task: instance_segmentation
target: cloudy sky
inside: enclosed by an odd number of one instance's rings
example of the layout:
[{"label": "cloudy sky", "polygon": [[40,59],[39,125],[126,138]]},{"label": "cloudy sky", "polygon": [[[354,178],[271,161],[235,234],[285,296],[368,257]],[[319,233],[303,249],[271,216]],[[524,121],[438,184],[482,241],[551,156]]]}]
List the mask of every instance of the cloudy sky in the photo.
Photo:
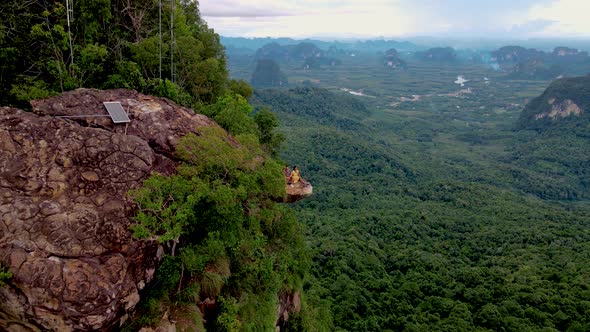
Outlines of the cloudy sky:
[{"label": "cloudy sky", "polygon": [[271,37],[387,37],[434,36],[520,38],[541,37],[590,37],[590,0],[373,0],[199,0],[201,13],[210,26],[224,36]]}]

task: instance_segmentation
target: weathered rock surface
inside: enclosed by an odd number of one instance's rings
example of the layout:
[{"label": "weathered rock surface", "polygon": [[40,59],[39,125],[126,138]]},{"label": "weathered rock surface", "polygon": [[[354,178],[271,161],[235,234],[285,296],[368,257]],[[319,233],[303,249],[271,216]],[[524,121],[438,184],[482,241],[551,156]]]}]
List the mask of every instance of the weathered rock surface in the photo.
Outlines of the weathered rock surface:
[{"label": "weathered rock surface", "polygon": [[551,98],[548,102],[552,107],[550,111],[545,113],[537,114],[535,116],[535,120],[543,119],[547,117],[551,119],[554,119],[558,117],[562,117],[563,118],[571,116],[578,116],[582,114],[583,110],[576,104],[571,100],[567,99],[559,103],[555,103],[555,98]]},{"label": "weathered rock surface", "polygon": [[[81,89],[48,99],[32,102],[33,113],[0,107],[0,260],[14,275],[7,287],[0,288],[0,326],[10,331],[76,331],[109,330],[119,325],[119,319],[139,302],[139,291],[152,279],[159,255],[158,246],[154,241],[140,241],[133,239],[128,229],[133,213],[133,204],[125,197],[128,190],[135,187],[153,171],[169,174],[176,168],[174,148],[181,137],[204,126],[217,125],[209,119],[164,99],[149,97],[130,90],[115,90],[105,91]],[[60,118],[56,116],[107,115],[103,101],[120,101],[132,120],[130,124],[115,124],[107,117]]]},{"label": "weathered rock surface", "polygon": [[286,184],[286,195],[284,198],[284,202],[289,203],[293,203],[299,201],[308,197],[312,195],[313,191],[313,187],[309,182],[305,181],[306,182],[299,182],[295,184]]},{"label": "weathered rock surface", "polygon": [[277,320],[275,325],[277,326],[277,332],[284,328],[291,314],[298,313],[301,309],[301,294],[298,292],[294,292],[292,293],[284,293],[279,296],[279,304],[277,307]]},{"label": "weathered rock surface", "polygon": [[517,124],[520,129],[531,129],[538,130],[557,129],[557,128],[570,130],[578,128],[583,131],[586,124],[590,122],[590,75],[585,76],[561,78],[554,81],[548,87],[542,94],[528,102],[521,113]]}]

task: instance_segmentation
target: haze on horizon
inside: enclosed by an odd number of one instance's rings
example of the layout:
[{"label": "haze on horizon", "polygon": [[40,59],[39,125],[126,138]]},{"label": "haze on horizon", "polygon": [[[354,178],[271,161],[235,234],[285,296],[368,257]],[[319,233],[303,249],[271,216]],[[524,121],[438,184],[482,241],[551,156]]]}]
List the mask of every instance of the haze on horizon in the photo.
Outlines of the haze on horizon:
[{"label": "haze on horizon", "polygon": [[311,0],[289,1],[263,0],[199,0],[200,12],[210,27],[223,36],[260,37],[283,37],[366,38],[383,37],[387,38],[423,36],[465,38],[480,37],[506,39],[539,38],[590,38],[590,21],[587,16],[590,11],[590,0],[498,0],[492,1],[454,0],[338,0]]}]

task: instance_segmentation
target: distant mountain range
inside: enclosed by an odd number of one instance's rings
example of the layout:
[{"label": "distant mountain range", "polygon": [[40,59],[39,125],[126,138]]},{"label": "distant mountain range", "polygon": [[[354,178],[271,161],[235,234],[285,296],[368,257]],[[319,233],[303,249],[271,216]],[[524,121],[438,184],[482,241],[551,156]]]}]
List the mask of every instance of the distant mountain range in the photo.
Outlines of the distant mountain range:
[{"label": "distant mountain range", "polygon": [[550,52],[516,45],[503,46],[493,50],[445,47],[426,48],[407,41],[384,40],[380,39],[359,41],[326,41],[309,39],[299,40],[288,38],[259,38],[221,37],[221,41],[226,49],[226,53],[230,59],[251,62],[263,59],[271,59],[280,64],[292,63],[303,69],[319,69],[342,64],[345,57],[364,56],[379,56],[384,66],[397,70],[407,68],[407,62],[412,60],[452,65],[457,64],[488,64],[493,68],[506,73],[508,79],[531,80],[552,80],[560,77],[584,75],[590,73],[590,57],[588,52],[569,47],[561,46],[554,47]]},{"label": "distant mountain range", "polygon": [[453,48],[449,47],[435,47],[437,48],[432,48],[422,52],[416,52],[415,57],[420,60],[429,62],[446,63],[453,63],[457,62],[457,56],[456,52]]},{"label": "distant mountain range", "polygon": [[491,53],[490,63],[497,64],[498,68],[510,73],[510,77],[514,79],[553,79],[563,75],[578,75],[590,72],[590,58],[587,52],[572,48],[562,46],[554,48],[552,52],[546,52],[535,49],[529,49],[519,46],[504,46]]},{"label": "distant mountain range", "polygon": [[425,49],[425,48],[407,41],[383,40],[383,39],[356,41],[326,41],[311,39],[298,40],[290,38],[254,38],[232,37],[225,37],[221,36],[221,43],[229,50],[242,50],[249,49],[253,53],[258,49],[272,43],[280,45],[293,45],[301,43],[310,43],[323,50],[338,50],[368,53],[384,52],[392,48],[402,51],[415,51]]},{"label": "distant mountain range", "polygon": [[265,59],[271,59],[277,61],[284,61],[288,62],[292,60],[304,60],[310,58],[318,58],[323,56],[325,52],[314,44],[310,42],[301,42],[297,44],[284,45],[275,42],[262,46],[254,54],[256,60]]}]

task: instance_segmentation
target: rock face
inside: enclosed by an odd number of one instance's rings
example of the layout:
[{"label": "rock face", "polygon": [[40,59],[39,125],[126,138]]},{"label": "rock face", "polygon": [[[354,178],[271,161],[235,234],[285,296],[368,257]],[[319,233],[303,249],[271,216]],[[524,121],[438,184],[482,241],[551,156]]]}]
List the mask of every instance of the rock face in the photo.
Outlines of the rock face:
[{"label": "rock face", "polygon": [[584,128],[584,125],[590,122],[590,76],[582,76],[580,77],[564,78],[553,81],[547,89],[539,96],[533,99],[526,105],[519,118],[518,125],[521,129],[528,129],[543,130],[553,128]]},{"label": "rock face", "polygon": [[555,103],[555,99],[553,97],[549,102],[552,106],[551,110],[547,113],[535,114],[535,120],[539,120],[547,117],[551,119],[555,119],[557,117],[561,117],[563,118],[571,116],[578,116],[582,114],[583,110],[571,100],[568,99],[560,103]]},{"label": "rock face", "polygon": [[[181,137],[202,127],[216,125],[213,121],[167,100],[150,97],[128,90],[105,91],[80,89],[53,98],[32,102],[33,113],[0,107],[0,262],[14,274],[8,286],[0,288],[0,326],[10,331],[34,330],[55,331],[105,331],[118,326],[121,317],[139,302],[138,292],[152,279],[160,253],[157,242],[135,240],[128,229],[133,217],[133,203],[126,198],[126,193],[155,171],[169,175],[176,167],[174,148]],[[129,124],[113,124],[109,117],[91,117],[61,118],[57,116],[76,116],[107,115],[103,101],[120,101],[132,120]]]},{"label": "rock face", "polygon": [[284,202],[289,203],[293,203],[304,199],[312,195],[313,191],[313,187],[310,183],[306,181],[305,183],[301,182],[294,184],[290,185],[286,185],[286,195],[284,198]]},{"label": "rock face", "polygon": [[301,295],[298,291],[293,293],[284,293],[279,296],[279,304],[277,307],[277,316],[278,318],[275,325],[278,331],[283,330],[291,314],[298,313],[301,309]]},{"label": "rock face", "polygon": [[520,46],[504,46],[497,50],[492,52],[492,57],[491,61],[499,63],[501,66],[506,65],[510,66],[521,62],[526,61],[537,59],[543,59],[545,55],[544,52],[533,49],[527,49]]},{"label": "rock face", "polygon": [[523,61],[517,64],[511,69],[508,70],[510,73],[507,78],[514,79],[549,80],[565,75],[565,69],[559,65],[547,63],[540,59],[530,59],[532,60]]}]

